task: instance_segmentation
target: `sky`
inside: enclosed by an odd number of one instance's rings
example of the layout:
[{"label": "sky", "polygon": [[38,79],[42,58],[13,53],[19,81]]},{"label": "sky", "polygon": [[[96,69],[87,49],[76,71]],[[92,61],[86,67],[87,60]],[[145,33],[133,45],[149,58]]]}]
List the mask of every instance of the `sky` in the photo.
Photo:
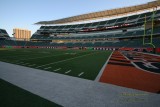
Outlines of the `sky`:
[{"label": "sky", "polygon": [[145,3],[150,2],[155,0],[0,0],[0,28],[2,29],[6,29],[6,30],[9,34],[11,38],[12,36],[14,27],[15,28],[19,28],[31,30],[32,34],[34,33],[39,29],[40,25],[35,25],[34,23],[41,21],[47,21],[59,19],[77,15],[85,14],[86,13],[95,12],[112,9],[123,7],[136,5]]}]

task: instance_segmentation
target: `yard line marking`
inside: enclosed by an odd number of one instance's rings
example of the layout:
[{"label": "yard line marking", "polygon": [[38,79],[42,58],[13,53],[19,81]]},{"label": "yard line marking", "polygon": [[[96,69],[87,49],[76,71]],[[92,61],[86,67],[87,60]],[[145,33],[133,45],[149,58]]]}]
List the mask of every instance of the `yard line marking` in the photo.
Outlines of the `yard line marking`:
[{"label": "yard line marking", "polygon": [[51,67],[46,67],[48,68],[44,68],[45,70],[48,69],[53,68]]},{"label": "yard line marking", "polygon": [[100,53],[102,52],[95,52],[93,53],[87,54],[75,57],[64,60],[62,60],[55,62],[46,64],[36,67],[37,68],[43,67],[44,66],[51,65],[63,62],[71,60],[82,57],[87,56],[93,54]]},{"label": "yard line marking", "polygon": [[64,73],[67,74],[72,71],[70,70]]},{"label": "yard line marking", "polygon": [[84,74],[84,72],[82,72],[78,75],[79,77]]},{"label": "yard line marking", "polygon": [[62,68],[57,68],[59,69],[57,69],[53,71],[58,71]]}]

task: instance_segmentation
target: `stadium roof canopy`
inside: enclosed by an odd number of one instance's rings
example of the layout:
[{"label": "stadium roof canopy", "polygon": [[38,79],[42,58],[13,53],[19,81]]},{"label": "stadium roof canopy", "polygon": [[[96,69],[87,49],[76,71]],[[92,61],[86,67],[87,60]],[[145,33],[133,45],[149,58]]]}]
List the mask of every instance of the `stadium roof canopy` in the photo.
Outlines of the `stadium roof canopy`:
[{"label": "stadium roof canopy", "polygon": [[109,10],[102,11],[98,12],[96,12],[85,14],[74,16],[60,19],[56,20],[48,21],[41,21],[34,24],[42,24],[46,25],[53,24],[64,24],[68,23],[77,22],[91,20],[103,18],[112,17],[112,16],[125,14],[137,12],[147,10],[152,8],[156,8],[160,6],[160,2],[159,0],[157,1],[149,2],[145,4],[138,5],[129,7],[120,8]]}]

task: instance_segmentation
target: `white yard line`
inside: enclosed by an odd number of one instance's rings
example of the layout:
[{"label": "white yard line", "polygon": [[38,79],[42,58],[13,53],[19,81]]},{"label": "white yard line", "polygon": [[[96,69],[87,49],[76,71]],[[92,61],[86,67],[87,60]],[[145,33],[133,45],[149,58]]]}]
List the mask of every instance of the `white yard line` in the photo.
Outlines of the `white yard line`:
[{"label": "white yard line", "polygon": [[82,72],[78,75],[79,77],[84,74],[84,72]]},{"label": "white yard line", "polygon": [[62,69],[60,68],[56,69],[53,71],[58,71]]},{"label": "white yard line", "polygon": [[70,58],[65,60],[61,60],[56,62],[46,64],[36,67],[37,68],[43,67],[44,66],[51,65],[63,62],[71,60],[78,58],[87,56],[93,54],[99,53],[101,52],[96,52],[94,53],[83,55],[76,57]]},{"label": "white yard line", "polygon": [[64,73],[67,74],[71,72],[71,70],[68,70],[68,71]]},{"label": "white yard line", "polygon": [[95,80],[96,81],[98,82],[100,79],[100,78],[102,75],[104,71],[104,70],[108,63],[114,51],[110,54],[110,55],[105,63],[101,69]]}]

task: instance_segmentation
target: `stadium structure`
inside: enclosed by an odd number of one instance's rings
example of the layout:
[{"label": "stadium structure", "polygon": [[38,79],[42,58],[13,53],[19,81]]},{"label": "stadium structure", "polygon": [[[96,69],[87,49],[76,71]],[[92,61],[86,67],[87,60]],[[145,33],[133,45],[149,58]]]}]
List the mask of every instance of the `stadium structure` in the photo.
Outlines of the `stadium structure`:
[{"label": "stadium structure", "polygon": [[[100,84],[103,83],[112,89],[124,94],[119,99],[127,102],[118,106],[126,106],[131,105],[127,101],[128,97],[124,98],[128,95],[132,95],[131,102],[134,106],[139,104],[142,106],[156,106],[159,100],[152,100],[145,102],[143,98],[136,100],[137,97],[144,97],[144,92],[148,99],[159,98],[160,88],[160,15],[160,1],[147,2],[149,3],[128,7],[126,7],[109,10],[79,15],[56,20],[46,21],[41,21],[34,24],[42,26],[31,36],[30,41],[23,41],[11,40],[6,31],[2,29],[0,31],[0,45],[3,50],[0,54],[5,57],[0,58],[1,61],[31,68],[54,72],[55,72],[55,75],[64,74],[64,76],[69,75],[69,78],[80,79],[88,81],[91,80]],[[88,97],[85,92],[86,101],[81,99],[80,102],[74,100],[74,96],[69,102],[61,101],[58,98],[53,101],[63,106],[70,106],[72,101],[73,106],[94,106],[88,102]],[[111,102],[102,100],[100,101],[95,98],[96,100],[100,106],[110,104]],[[8,56],[7,52],[13,52],[15,56],[14,57]],[[111,97],[108,98],[104,97],[106,93],[101,93],[103,98],[110,99]],[[125,92],[116,87],[126,88]],[[133,94],[134,91],[142,94]],[[84,89],[85,85],[82,85],[82,89]],[[17,56],[21,53],[23,56]],[[51,55],[52,52],[57,54]],[[141,101],[144,103],[136,103]],[[60,78],[56,81],[61,81]],[[16,49],[18,48],[24,48],[22,49]],[[28,59],[23,57],[29,57]],[[71,84],[70,82],[65,84]],[[97,86],[91,86],[92,88]],[[97,93],[95,96],[99,96]],[[46,98],[50,100],[47,96]],[[133,92],[132,94],[128,93]],[[81,85],[78,89],[80,89]]]},{"label": "stadium structure", "polygon": [[[103,11],[76,16],[71,17],[52,21],[42,21],[35,24],[40,24],[42,25],[32,37],[31,36],[31,41],[35,41],[24,44],[19,43],[18,46],[28,47],[37,46],[37,48],[46,46],[50,48],[55,47],[65,47],[67,48],[80,47],[84,48],[91,47],[97,48],[95,47],[108,48],[114,48],[118,49],[123,47],[136,48],[156,48],[157,46],[157,52],[159,52],[159,48],[158,50],[159,44],[159,40],[158,36],[159,32],[159,15],[160,11],[158,6],[160,2],[156,1],[158,2],[150,2],[150,3],[137,6],[121,8],[117,9]],[[3,46],[17,46],[17,44],[13,43],[13,41],[9,41],[10,44],[6,45],[5,43],[0,45]]]}]

